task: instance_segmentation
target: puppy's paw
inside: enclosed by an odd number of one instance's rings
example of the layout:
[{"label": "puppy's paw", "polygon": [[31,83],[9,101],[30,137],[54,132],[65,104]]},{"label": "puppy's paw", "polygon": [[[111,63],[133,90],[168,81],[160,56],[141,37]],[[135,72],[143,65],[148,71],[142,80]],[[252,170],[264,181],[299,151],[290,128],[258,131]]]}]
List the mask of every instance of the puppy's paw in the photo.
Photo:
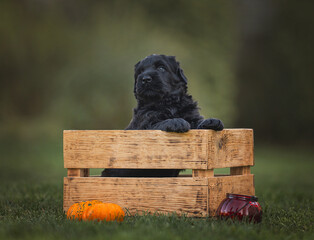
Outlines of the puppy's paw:
[{"label": "puppy's paw", "polygon": [[201,122],[198,126],[197,128],[200,129],[212,129],[218,131],[219,131],[223,130],[224,126],[221,120],[212,118],[208,119],[206,119]]},{"label": "puppy's paw", "polygon": [[176,118],[172,119],[168,119],[161,122],[156,125],[154,129],[163,130],[163,131],[172,132],[176,132],[181,133],[189,131],[190,129],[191,128],[189,123],[183,119],[181,118]]}]

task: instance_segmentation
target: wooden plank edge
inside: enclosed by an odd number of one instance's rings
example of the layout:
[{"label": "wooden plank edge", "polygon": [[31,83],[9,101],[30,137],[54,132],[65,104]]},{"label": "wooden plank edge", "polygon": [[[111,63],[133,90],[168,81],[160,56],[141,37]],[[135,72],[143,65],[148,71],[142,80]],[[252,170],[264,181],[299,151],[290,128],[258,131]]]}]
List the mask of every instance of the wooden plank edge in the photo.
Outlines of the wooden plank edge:
[{"label": "wooden plank edge", "polygon": [[[250,174],[246,175],[239,175],[219,177],[212,178],[208,178],[208,184],[209,192],[208,201],[209,207],[208,212],[209,216],[215,216],[218,208],[222,200],[226,198],[226,194],[229,193],[248,195],[255,195],[254,174]],[[215,199],[215,201],[212,200]]]}]

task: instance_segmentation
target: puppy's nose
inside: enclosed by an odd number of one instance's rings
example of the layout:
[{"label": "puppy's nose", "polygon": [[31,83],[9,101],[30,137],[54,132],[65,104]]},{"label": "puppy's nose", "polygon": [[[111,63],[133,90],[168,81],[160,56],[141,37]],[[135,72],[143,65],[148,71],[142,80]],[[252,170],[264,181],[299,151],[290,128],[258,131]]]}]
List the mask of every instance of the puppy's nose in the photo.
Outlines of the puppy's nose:
[{"label": "puppy's nose", "polygon": [[142,83],[144,84],[148,82],[151,82],[152,81],[152,77],[148,75],[145,75],[142,79]]}]

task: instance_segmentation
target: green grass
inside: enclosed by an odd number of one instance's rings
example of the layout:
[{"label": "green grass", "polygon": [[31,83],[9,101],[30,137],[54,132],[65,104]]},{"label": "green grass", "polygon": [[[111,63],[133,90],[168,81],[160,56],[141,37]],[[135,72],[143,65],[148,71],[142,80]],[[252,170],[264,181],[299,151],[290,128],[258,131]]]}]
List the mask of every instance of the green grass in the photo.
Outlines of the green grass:
[{"label": "green grass", "polygon": [[148,215],[144,216],[126,217],[124,222],[99,223],[68,221],[62,210],[62,178],[65,174],[63,167],[61,142],[26,141],[25,142],[7,141],[0,141],[1,160],[0,165],[0,239],[314,239],[313,227],[314,209],[313,183],[314,155],[312,151],[299,149],[256,147],[255,158],[255,167],[251,170],[255,175],[256,194],[263,208],[263,219],[261,224],[222,221],[210,218],[206,219],[179,217],[174,215],[154,216]]}]

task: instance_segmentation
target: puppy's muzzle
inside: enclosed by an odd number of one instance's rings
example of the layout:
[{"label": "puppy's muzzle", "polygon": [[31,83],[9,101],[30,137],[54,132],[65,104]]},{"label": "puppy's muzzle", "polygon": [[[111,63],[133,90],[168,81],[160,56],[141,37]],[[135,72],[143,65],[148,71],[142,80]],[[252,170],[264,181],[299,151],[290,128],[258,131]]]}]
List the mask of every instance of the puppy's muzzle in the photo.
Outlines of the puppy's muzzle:
[{"label": "puppy's muzzle", "polygon": [[142,84],[144,84],[148,83],[152,81],[152,77],[148,75],[144,75],[146,76],[143,76],[142,80]]}]

